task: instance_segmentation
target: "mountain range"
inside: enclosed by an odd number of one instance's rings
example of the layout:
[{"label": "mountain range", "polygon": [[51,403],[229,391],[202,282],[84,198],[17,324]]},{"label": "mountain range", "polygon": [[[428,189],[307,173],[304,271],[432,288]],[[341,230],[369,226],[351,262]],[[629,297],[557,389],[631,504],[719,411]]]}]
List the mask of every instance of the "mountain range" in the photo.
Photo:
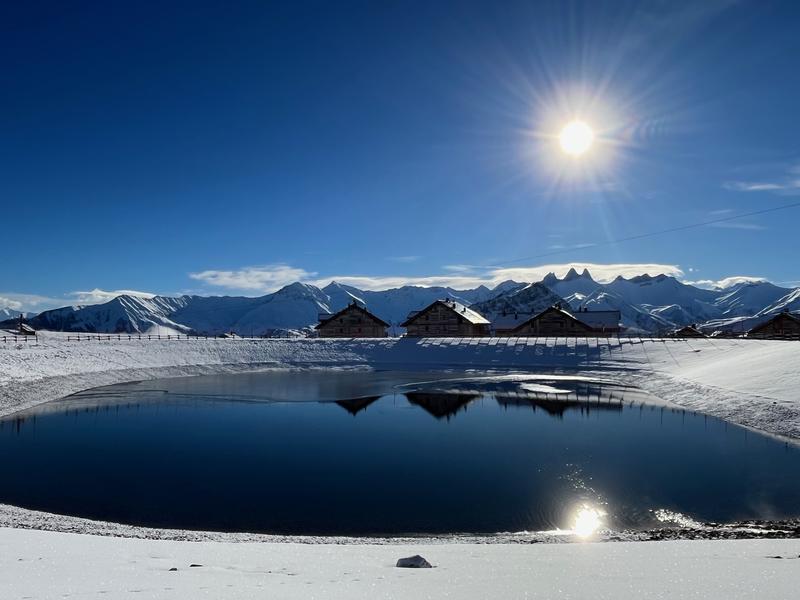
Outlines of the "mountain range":
[{"label": "mountain range", "polygon": [[[243,335],[304,335],[316,324],[320,313],[336,312],[352,301],[358,301],[391,325],[391,333],[402,333],[399,325],[411,311],[419,310],[439,298],[449,298],[473,307],[490,318],[508,312],[534,314],[557,302],[579,309],[620,311],[622,325],[632,332],[661,332],[694,323],[709,330],[743,331],[783,310],[800,311],[800,288],[788,289],[763,281],[749,281],[718,289],[699,288],[666,275],[642,275],[629,278],[619,277],[608,283],[596,282],[586,269],[580,274],[572,268],[562,279],[550,273],[541,282],[527,283],[507,281],[491,288],[485,286],[464,290],[441,287],[405,286],[382,291],[364,290],[334,282],[322,288],[299,282],[288,285],[273,293],[258,297],[185,295],[177,297],[162,296],[148,297],[122,295],[102,304],[65,307],[46,311],[27,319],[35,329],[79,332],[144,333],[150,331],[217,334],[231,332]],[[0,314],[0,320],[18,318],[18,314],[8,309]]]}]

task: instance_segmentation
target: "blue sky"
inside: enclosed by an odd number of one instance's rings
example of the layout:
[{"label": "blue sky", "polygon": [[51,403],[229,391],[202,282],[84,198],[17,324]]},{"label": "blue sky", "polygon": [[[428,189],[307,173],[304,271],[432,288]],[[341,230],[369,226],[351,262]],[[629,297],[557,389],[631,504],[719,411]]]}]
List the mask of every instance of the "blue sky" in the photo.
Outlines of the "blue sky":
[{"label": "blue sky", "polygon": [[[800,3],[760,1],[648,2],[190,2],[160,3],[5,3],[0,9],[0,202],[6,216],[0,270],[0,303],[31,309],[104,298],[111,291],[258,295],[298,279],[322,284],[334,278],[373,289],[407,283],[469,285],[512,277],[534,279],[550,269],[565,272],[568,263],[589,264],[598,276],[661,270],[691,281],[715,281],[732,276],[758,276],[788,285],[797,280],[796,207],[616,244],[611,241],[800,202],[800,72]],[[597,142],[580,160],[563,155],[554,136],[572,118],[582,118],[596,130]]]}]

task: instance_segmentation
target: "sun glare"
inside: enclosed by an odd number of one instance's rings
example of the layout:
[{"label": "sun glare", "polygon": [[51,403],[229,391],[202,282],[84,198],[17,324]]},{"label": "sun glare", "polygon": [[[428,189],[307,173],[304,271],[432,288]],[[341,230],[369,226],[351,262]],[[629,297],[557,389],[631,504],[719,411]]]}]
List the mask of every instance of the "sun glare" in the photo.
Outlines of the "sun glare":
[{"label": "sun glare", "polygon": [[583,506],[577,511],[573,528],[573,532],[578,536],[582,538],[587,538],[596,532],[602,525],[602,512],[588,506]]},{"label": "sun glare", "polygon": [[573,120],[564,126],[559,135],[559,142],[562,149],[566,154],[575,157],[579,157],[588,151],[592,146],[594,139],[594,132],[588,124],[580,120]]}]

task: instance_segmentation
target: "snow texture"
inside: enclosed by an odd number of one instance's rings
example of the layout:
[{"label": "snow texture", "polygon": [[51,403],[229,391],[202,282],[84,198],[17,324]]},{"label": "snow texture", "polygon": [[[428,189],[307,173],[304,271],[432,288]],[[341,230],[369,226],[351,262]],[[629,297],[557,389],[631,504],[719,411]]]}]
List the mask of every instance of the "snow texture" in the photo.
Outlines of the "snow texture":
[{"label": "snow texture", "polygon": [[[314,597],[359,599],[400,598],[588,598],[602,600],[695,598],[729,600],[758,598],[785,599],[796,597],[800,542],[793,540],[690,541],[514,545],[435,544],[383,545],[322,545],[267,543],[185,542],[115,538],[0,528],[0,588],[3,598],[18,599],[83,598],[87,599],[158,598],[189,600],[200,598],[248,599],[257,598],[304,599]],[[399,558],[420,553],[437,567],[430,569],[399,569],[394,566]]]}]

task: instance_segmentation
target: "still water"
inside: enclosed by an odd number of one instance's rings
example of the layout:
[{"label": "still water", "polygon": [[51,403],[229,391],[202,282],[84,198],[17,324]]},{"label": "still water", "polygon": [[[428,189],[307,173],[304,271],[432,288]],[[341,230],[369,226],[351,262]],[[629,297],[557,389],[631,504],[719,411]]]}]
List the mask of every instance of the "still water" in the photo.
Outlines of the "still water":
[{"label": "still water", "polygon": [[800,449],[714,419],[667,407],[633,389],[572,378],[453,372],[427,373],[311,370],[270,372],[160,380],[99,388],[0,420],[0,502],[51,512],[153,527],[302,534],[380,535],[461,532],[482,533],[570,529],[582,505],[599,511],[602,528],[619,529],[661,527],[658,516],[671,511],[701,522],[784,518],[800,516]]}]

